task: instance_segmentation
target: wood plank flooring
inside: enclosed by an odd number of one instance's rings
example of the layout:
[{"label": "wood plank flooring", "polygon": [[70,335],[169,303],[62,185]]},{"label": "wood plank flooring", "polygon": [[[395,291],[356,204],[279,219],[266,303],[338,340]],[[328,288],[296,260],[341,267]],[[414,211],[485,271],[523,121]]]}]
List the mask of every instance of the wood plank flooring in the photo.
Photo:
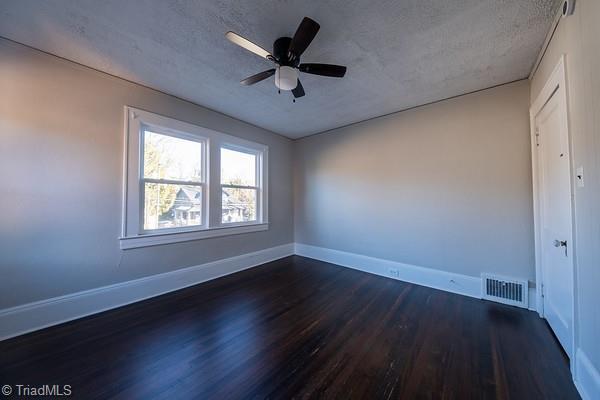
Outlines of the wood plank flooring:
[{"label": "wood plank flooring", "polygon": [[401,282],[297,256],[293,256],[173,293],[9,340],[0,342],[0,384],[38,386],[42,384],[69,384],[74,398],[95,399],[117,398],[128,399],[288,399],[292,398],[385,399],[579,399],[571,379],[567,360],[544,321],[532,312]]}]

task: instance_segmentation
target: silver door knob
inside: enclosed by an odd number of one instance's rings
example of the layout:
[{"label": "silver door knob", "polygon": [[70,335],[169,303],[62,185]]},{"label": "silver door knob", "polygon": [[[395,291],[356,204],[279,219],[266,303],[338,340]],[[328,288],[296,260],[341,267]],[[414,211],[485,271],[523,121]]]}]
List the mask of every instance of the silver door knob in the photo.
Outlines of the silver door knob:
[{"label": "silver door knob", "polygon": [[565,257],[568,257],[567,242],[567,241],[554,240],[553,243],[554,247],[564,247],[565,253]]}]

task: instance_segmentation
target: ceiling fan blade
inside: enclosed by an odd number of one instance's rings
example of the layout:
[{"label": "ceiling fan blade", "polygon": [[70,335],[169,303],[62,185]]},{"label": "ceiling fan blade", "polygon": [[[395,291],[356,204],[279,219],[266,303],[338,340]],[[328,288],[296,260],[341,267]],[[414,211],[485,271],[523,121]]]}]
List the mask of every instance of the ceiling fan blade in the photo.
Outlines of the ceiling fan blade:
[{"label": "ceiling fan blade", "polygon": [[291,42],[288,50],[294,58],[298,58],[306,49],[312,41],[316,35],[320,28],[319,24],[313,20],[307,17],[304,17],[297,30]]},{"label": "ceiling fan blade", "polygon": [[318,75],[332,77],[343,77],[345,74],[347,69],[345,66],[333,65],[329,64],[309,63],[304,64],[300,64],[299,69],[302,72]]},{"label": "ceiling fan blade", "polygon": [[271,59],[272,57],[268,51],[254,43],[243,37],[234,32],[230,31],[225,34],[225,36],[227,39],[241,47],[264,58]]},{"label": "ceiling fan blade", "polygon": [[298,80],[296,88],[295,88],[291,91],[295,98],[303,97],[305,94],[305,92],[301,83],[300,80]]},{"label": "ceiling fan blade", "polygon": [[249,77],[239,82],[243,85],[248,86],[256,83],[268,78],[273,75],[275,74],[275,69],[271,69],[264,71]]}]

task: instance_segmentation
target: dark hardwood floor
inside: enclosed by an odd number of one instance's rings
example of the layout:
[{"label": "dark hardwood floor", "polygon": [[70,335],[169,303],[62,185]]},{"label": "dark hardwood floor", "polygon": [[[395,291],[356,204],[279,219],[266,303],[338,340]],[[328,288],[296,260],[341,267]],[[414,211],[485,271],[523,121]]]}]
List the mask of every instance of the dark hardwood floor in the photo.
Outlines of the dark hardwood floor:
[{"label": "dark hardwood floor", "polygon": [[69,384],[74,398],[172,399],[313,398],[416,399],[579,399],[571,379],[567,360],[545,323],[535,313],[388,279],[305,258],[294,256],[173,293],[9,340],[0,342],[0,385]]}]

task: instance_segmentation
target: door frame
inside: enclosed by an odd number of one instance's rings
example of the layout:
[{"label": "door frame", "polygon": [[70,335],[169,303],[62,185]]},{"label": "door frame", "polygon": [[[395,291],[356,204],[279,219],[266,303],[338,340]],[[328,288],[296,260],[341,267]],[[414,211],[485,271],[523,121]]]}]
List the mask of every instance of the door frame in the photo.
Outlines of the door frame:
[{"label": "door frame", "polygon": [[572,320],[570,328],[570,336],[572,353],[570,357],[571,370],[574,371],[575,364],[577,323],[577,310],[576,295],[577,283],[575,229],[575,211],[573,169],[572,144],[570,130],[569,113],[567,93],[567,87],[565,55],[563,54],[537,97],[530,107],[532,169],[534,225],[536,289],[536,308],[541,318],[545,318],[543,295],[543,288],[544,280],[542,264],[541,229],[541,210],[539,189],[540,170],[538,152],[538,136],[535,119],[553,95],[557,95],[560,109],[565,113],[566,129],[568,144],[568,157],[570,184],[569,184],[571,204],[571,237],[567,238],[570,244],[569,249],[572,255],[571,259],[572,267]]}]

